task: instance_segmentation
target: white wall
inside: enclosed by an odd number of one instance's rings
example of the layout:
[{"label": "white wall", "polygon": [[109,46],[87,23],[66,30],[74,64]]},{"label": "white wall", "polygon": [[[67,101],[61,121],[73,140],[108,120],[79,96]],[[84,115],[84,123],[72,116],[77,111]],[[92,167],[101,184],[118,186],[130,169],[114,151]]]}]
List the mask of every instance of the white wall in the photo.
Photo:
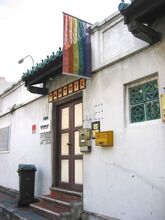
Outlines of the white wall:
[{"label": "white wall", "polygon": [[1,105],[0,114],[3,114],[9,111],[13,106],[14,105],[21,105],[26,103],[30,101],[35,99],[41,95],[39,95],[30,93],[24,85],[25,84],[21,81],[17,82],[19,83],[14,84],[11,88],[1,95]]},{"label": "white wall", "polygon": [[[39,98],[38,99],[30,103],[19,108],[12,113],[8,113],[5,115],[1,115],[0,120],[0,126],[2,127],[7,124],[11,124],[11,133],[10,146],[9,153],[0,153],[0,185],[3,186],[19,190],[19,178],[17,172],[18,166],[20,163],[27,164],[33,164],[37,167],[35,186],[35,193],[36,195],[48,193],[50,187],[52,183],[51,170],[51,144],[41,145],[40,143],[39,124],[45,116],[51,117],[51,108],[48,102],[47,96]],[[26,98],[28,95],[30,100],[34,99],[35,95],[28,93],[24,88],[23,84],[22,87],[18,87],[15,91],[11,93],[3,99],[2,106],[3,109],[7,110],[9,105],[13,105],[15,102],[19,105],[23,101],[27,101]],[[37,129],[35,134],[32,134],[32,124],[36,124]],[[20,95],[19,91],[23,92]]]},{"label": "white wall", "polygon": [[[100,118],[101,127],[101,131],[114,130],[114,147],[103,147],[95,146],[95,140],[92,141],[92,152],[88,154],[84,154],[84,210],[111,217],[115,217],[124,220],[165,220],[165,214],[164,210],[165,204],[165,125],[161,119],[139,123],[130,124],[128,119],[127,100],[126,96],[125,85],[138,79],[158,73],[159,94],[164,93],[165,72],[164,68],[165,64],[165,40],[163,36],[162,41],[138,53],[118,61],[93,75],[93,79],[88,81],[87,88],[84,92],[83,100],[84,106],[84,127],[90,127],[91,123],[90,119],[94,122],[95,112],[102,112],[97,115],[97,119]],[[100,56],[96,51],[94,66],[101,65],[101,61],[96,59]],[[109,47],[109,54],[105,52],[110,64],[113,57],[111,54],[111,48]],[[122,44],[120,53],[125,54],[125,49]],[[102,31],[100,26],[100,30],[93,34],[99,36]],[[97,51],[97,42],[92,50]],[[124,35],[120,35],[121,38],[127,36],[126,31]],[[140,42],[135,48],[142,47]],[[158,29],[164,24],[163,20]],[[108,33],[110,36],[111,32],[109,29]],[[131,41],[128,46],[133,45]],[[115,33],[120,33],[120,31],[115,31]],[[111,35],[109,39],[114,39]],[[103,64],[108,61],[103,60]],[[118,27],[122,27],[121,23]],[[124,39],[120,42],[126,41]],[[105,38],[108,40],[108,36]]]},{"label": "white wall", "polygon": [[97,24],[93,25],[92,32],[91,41],[92,39],[92,65],[93,71],[94,71],[98,70],[104,66],[111,64],[124,57],[134,53],[148,46],[149,45],[145,42],[136,38],[129,32],[127,27],[124,23],[123,18],[119,13],[116,13],[104,20],[100,23],[95,23]]},{"label": "white wall", "polygon": [[[19,190],[19,178],[17,173],[18,165],[22,163],[25,164],[33,164],[37,167],[35,186],[35,194],[40,195],[45,194],[49,192],[49,188],[52,183],[52,148],[51,144],[45,144],[47,145],[40,144],[39,123],[44,119],[42,118],[47,116],[51,121],[52,115],[52,103],[48,103],[48,96],[41,97],[40,95],[33,94],[28,92],[23,82],[19,82],[12,87],[0,97],[0,102],[1,106],[0,111],[0,128],[10,124],[11,126],[10,148],[8,153],[4,153],[0,152],[0,185],[6,187]],[[73,77],[60,75],[56,75],[53,81],[49,81],[48,86],[51,91],[60,87],[78,78]],[[32,134],[32,125],[36,124],[37,129],[35,134]],[[16,110],[11,113],[11,108],[15,105]],[[5,170],[5,176],[3,174]]]}]

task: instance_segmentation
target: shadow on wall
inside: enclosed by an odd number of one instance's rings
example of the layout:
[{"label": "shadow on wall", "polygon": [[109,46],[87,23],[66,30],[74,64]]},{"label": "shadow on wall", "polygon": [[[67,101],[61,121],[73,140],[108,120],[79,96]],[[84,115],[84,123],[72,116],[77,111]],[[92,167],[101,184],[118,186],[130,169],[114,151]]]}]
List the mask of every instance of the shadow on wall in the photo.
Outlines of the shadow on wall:
[{"label": "shadow on wall", "polygon": [[50,189],[45,190],[45,185],[44,183],[46,182],[45,177],[45,171],[44,173],[43,169],[37,167],[37,170],[35,176],[35,195],[37,196],[42,195],[50,192],[47,191]]}]

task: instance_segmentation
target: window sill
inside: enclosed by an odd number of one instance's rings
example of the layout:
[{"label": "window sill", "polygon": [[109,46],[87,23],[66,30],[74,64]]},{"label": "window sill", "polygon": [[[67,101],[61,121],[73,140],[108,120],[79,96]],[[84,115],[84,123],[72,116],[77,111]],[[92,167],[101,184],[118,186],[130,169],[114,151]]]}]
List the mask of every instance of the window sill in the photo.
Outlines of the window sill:
[{"label": "window sill", "polygon": [[11,153],[9,151],[0,151],[0,154],[4,154]]},{"label": "window sill", "polygon": [[157,125],[163,123],[161,118],[159,119],[158,119],[147,121],[141,122],[131,123],[127,123],[127,124],[126,128],[139,127],[144,127],[153,125]]}]

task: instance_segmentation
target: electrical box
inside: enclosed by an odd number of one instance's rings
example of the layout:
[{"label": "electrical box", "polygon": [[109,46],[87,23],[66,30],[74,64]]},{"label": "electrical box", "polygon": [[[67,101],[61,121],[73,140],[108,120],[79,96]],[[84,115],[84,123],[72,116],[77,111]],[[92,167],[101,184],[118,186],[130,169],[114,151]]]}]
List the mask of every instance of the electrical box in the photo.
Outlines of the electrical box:
[{"label": "electrical box", "polygon": [[91,129],[87,128],[83,128],[79,130],[79,141],[80,151],[83,152],[90,152],[91,150]]},{"label": "electrical box", "polygon": [[111,146],[112,148],[113,144],[113,131],[104,131],[102,132],[96,132],[96,137],[95,142],[96,146],[104,146],[106,147]]}]

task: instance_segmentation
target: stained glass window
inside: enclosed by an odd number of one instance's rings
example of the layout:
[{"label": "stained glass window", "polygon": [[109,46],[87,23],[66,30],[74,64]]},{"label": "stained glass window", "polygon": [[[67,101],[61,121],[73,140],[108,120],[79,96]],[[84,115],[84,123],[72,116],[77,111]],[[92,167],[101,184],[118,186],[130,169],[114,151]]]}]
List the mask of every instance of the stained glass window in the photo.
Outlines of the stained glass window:
[{"label": "stained glass window", "polygon": [[129,88],[129,93],[130,113],[130,117],[131,123],[140,122],[148,120],[152,120],[160,118],[160,111],[159,100],[158,85],[157,80],[155,80],[133,87]]}]

